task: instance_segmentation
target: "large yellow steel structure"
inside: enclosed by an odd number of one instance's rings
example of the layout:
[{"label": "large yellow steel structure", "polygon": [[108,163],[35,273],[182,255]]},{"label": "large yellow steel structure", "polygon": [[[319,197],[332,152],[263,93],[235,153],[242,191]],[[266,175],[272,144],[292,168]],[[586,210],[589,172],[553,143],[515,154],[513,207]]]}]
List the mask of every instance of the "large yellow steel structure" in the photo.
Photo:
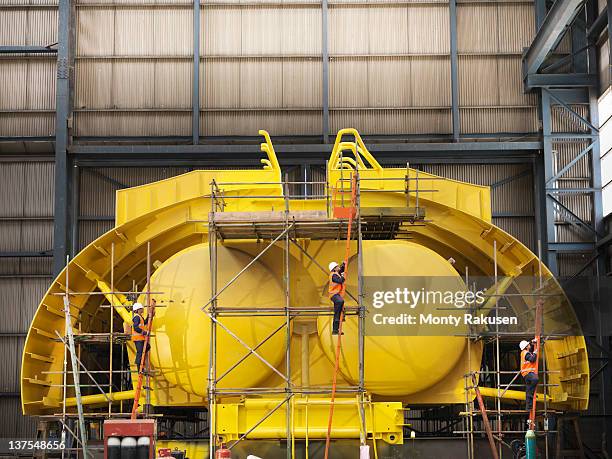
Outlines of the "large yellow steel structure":
[{"label": "large yellow steel structure", "polygon": [[[99,319],[114,313],[99,307],[110,287],[110,255],[114,249],[114,290],[130,291],[133,281],[142,286],[146,277],[146,250],[149,243],[154,270],[149,286],[159,305],[152,343],[152,404],[159,406],[206,406],[211,320],[201,309],[211,299],[209,228],[212,182],[221,184],[225,212],[251,212],[255,218],[263,214],[273,216],[289,208],[291,212],[329,211],[327,199],[285,199],[279,166],[269,134],[262,130],[265,140],[260,149],[267,155],[260,170],[200,170],[165,180],[117,192],[116,226],[83,249],[69,264],[70,293],[98,293],[73,295],[70,299],[73,322],[82,331],[105,331]],[[495,260],[501,277],[515,280],[520,289],[520,276],[540,277],[556,286],[550,273],[522,243],[491,223],[490,189],[402,168],[382,168],[353,129],[339,131],[328,165],[326,188],[335,188],[352,168],[358,167],[361,180],[360,208],[424,207],[427,218],[425,224],[410,226],[411,240],[366,240],[363,244],[364,275],[441,276],[456,278],[459,287],[466,268],[473,275],[493,276]],[[364,381],[369,407],[365,409],[367,433],[391,443],[402,442],[403,405],[465,403],[465,374],[479,370],[482,352],[481,340],[468,344],[468,337],[369,337],[365,337]],[[54,331],[64,332],[62,294],[66,294],[65,271],[52,284],[36,312],[25,343],[21,377],[23,413],[31,415],[57,413],[62,406],[62,376],[64,349]],[[223,285],[256,258],[252,266],[219,296],[218,302],[238,308],[285,306],[283,248],[275,247],[258,257],[262,244],[254,240],[218,241],[218,284]],[[559,409],[586,409],[590,382],[585,340],[578,334],[546,342],[546,366],[549,372],[548,404]],[[333,374],[335,342],[330,333],[329,316],[316,316],[291,322],[291,381],[299,387],[329,385]],[[288,253],[291,274],[289,303],[293,306],[329,305],[324,293],[327,277],[319,266],[343,258],[343,241],[302,239]],[[219,388],[248,387],[281,388],[286,383],[275,369],[285,368],[285,343],[282,334],[275,334],[256,350],[263,359],[251,355],[219,382]],[[238,438],[279,400],[273,396],[227,396],[216,401],[217,431],[224,441]],[[293,397],[291,430],[294,438],[325,438],[329,403],[325,395]],[[250,318],[226,317],[222,322],[252,348],[284,324],[284,317],[260,316]],[[356,316],[347,317],[338,384],[357,385],[358,336]],[[356,396],[339,394],[333,434],[336,439],[360,437]],[[229,369],[246,352],[245,346],[221,330],[217,336],[216,361],[218,375]],[[249,438],[284,438],[288,424],[280,410],[251,432]],[[566,300],[558,300],[545,310],[545,321],[578,330],[574,313]],[[398,191],[398,184],[418,178],[426,184],[418,194]],[[82,403],[95,405],[108,403],[104,394],[85,395]],[[113,312],[129,323],[132,315],[125,306],[116,306]],[[133,391],[112,394],[113,401],[133,398]],[[120,294],[106,296],[115,306],[126,302]],[[345,134],[354,135],[355,143],[342,141]],[[357,281],[353,275],[347,288],[355,290]],[[521,301],[526,314],[532,297]],[[506,397],[519,399],[521,394],[511,390]],[[66,407],[74,406],[76,400],[68,398]],[[485,391],[485,395],[496,396],[495,391]]]}]

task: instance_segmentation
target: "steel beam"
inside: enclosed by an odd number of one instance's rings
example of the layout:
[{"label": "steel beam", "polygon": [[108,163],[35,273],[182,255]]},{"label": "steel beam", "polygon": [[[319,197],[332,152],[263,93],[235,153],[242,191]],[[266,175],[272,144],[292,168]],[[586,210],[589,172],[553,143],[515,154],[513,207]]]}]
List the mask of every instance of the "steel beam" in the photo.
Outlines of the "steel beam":
[{"label": "steel beam", "polygon": [[[211,154],[229,154],[233,155],[248,154],[260,154],[259,144],[230,145],[226,144],[202,144],[200,145],[73,145],[70,149],[71,153],[77,155],[123,155],[127,154],[136,155],[144,155]],[[542,148],[542,143],[538,141],[526,141],[524,142],[478,142],[442,143],[368,143],[367,147],[372,153],[391,152],[485,152],[521,152],[537,150]],[[333,145],[327,144],[275,144],[275,150],[281,158],[283,154],[331,153]]]},{"label": "steel beam", "polygon": [[45,251],[6,251],[0,252],[0,258],[24,258],[45,257],[53,257],[54,255],[53,250],[47,250]]},{"label": "steel beam", "polygon": [[523,66],[524,78],[528,75],[537,73],[548,55],[557,45],[563,36],[566,29],[571,23],[583,2],[583,0],[557,0],[553,5],[546,16],[533,41],[523,57]]},{"label": "steel beam", "polygon": [[598,79],[596,75],[585,73],[571,73],[569,74],[530,74],[526,76],[525,83],[526,90],[542,87],[546,88],[551,87],[569,88],[582,87],[598,87]]},{"label": "steel beam", "polygon": [[603,31],[607,27],[609,18],[608,17],[608,10],[607,5],[597,17],[587,31],[587,35],[589,39],[595,41]]},{"label": "steel beam", "polygon": [[570,252],[574,253],[591,252],[595,249],[595,243],[585,242],[577,242],[571,243],[557,242],[549,243],[549,250],[556,252]]},{"label": "steel beam", "polygon": [[55,54],[59,51],[53,48],[42,46],[0,46],[0,54]]}]

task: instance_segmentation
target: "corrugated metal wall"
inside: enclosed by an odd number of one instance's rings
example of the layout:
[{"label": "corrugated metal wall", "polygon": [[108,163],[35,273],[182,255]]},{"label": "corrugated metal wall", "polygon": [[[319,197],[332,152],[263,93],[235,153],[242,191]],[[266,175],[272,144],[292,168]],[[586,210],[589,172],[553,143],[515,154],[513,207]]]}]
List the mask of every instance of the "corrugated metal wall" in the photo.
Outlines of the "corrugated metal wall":
[{"label": "corrugated metal wall", "polygon": [[[13,136],[54,136],[55,108],[55,55],[43,55],[27,57],[0,54],[0,137]],[[0,0],[0,45],[22,45],[45,46],[57,43],[57,0]]]},{"label": "corrugated metal wall", "polygon": [[53,214],[54,162],[16,161],[0,163],[0,195],[2,199],[0,206],[0,251],[3,255],[0,260],[0,309],[3,319],[0,323],[0,391],[0,437],[33,436],[35,428],[34,420],[22,417],[18,393],[20,389],[19,376],[23,343],[36,307],[51,282],[51,258],[35,256],[37,252],[45,252],[53,249]]},{"label": "corrugated metal wall", "polygon": [[[201,133],[205,136],[255,135],[258,128],[266,128],[274,135],[319,135],[322,130],[322,4],[309,0],[287,2],[243,2],[214,0],[201,6]],[[449,2],[434,0],[414,1],[378,0],[374,2],[337,0],[329,2],[329,99],[331,132],[351,125],[367,135],[450,134],[451,128]],[[192,34],[192,3],[185,0],[172,0],[152,6],[137,0],[81,0],[77,5],[77,46],[75,116],[75,136],[187,136],[191,134]],[[522,50],[531,40],[534,30],[533,2],[522,1],[460,2],[457,9],[461,127],[463,133],[537,132],[536,98],[522,93],[520,59]]]},{"label": "corrugated metal wall", "polygon": [[528,47],[534,34],[535,24],[533,3],[529,2],[501,2],[458,3],[457,14],[459,66],[459,88],[461,129],[463,133],[532,132],[537,132],[537,99],[534,94],[523,94],[521,72],[521,54],[524,47]]}]

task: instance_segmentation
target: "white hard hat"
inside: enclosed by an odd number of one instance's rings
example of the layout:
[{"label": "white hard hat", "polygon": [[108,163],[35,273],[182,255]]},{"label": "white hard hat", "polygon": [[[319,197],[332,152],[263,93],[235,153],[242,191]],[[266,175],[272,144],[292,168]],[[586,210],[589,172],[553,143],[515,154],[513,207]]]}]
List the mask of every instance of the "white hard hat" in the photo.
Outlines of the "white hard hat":
[{"label": "white hard hat", "polygon": [[328,267],[330,272],[334,270],[338,265],[338,263],[334,261],[330,262]]},{"label": "white hard hat", "polygon": [[524,350],[529,344],[529,342],[525,340],[522,340],[519,344],[519,348],[522,350]]},{"label": "white hard hat", "polygon": [[138,310],[143,309],[143,305],[141,303],[137,302],[135,303],[134,303],[132,307],[133,311],[137,311]]}]

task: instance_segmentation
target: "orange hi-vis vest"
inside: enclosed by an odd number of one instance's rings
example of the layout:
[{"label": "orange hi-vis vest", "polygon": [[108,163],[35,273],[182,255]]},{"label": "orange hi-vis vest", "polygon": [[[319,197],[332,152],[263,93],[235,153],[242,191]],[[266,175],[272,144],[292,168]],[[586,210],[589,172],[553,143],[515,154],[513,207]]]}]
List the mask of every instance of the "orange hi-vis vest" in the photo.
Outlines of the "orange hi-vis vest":
[{"label": "orange hi-vis vest", "polygon": [[534,362],[530,362],[525,359],[525,357],[528,351],[527,349],[526,349],[521,352],[521,374],[524,378],[527,374],[531,372],[537,375],[537,360]]},{"label": "orange hi-vis vest", "polygon": [[[143,341],[145,340],[145,336],[135,330],[133,324],[132,327],[132,331],[131,335],[132,341]],[[139,313],[135,313],[134,316],[138,316],[140,319],[140,329],[144,329],[145,325],[143,316]]]},{"label": "orange hi-vis vest", "polygon": [[346,288],[344,283],[340,284],[336,283],[332,280],[334,274],[338,274],[334,272],[331,272],[329,278],[329,283],[328,290],[329,298],[330,298],[336,294],[340,294],[340,296],[344,297],[345,292]]}]

